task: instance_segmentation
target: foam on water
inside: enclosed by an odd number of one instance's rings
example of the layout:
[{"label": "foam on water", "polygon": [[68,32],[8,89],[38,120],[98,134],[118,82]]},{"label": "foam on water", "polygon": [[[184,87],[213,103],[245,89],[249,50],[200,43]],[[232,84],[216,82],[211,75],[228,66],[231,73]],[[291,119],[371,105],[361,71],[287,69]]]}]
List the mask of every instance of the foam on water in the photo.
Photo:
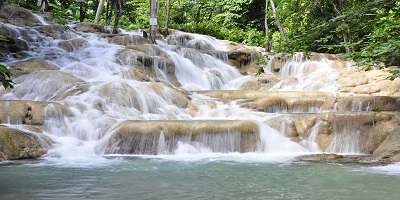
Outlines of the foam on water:
[{"label": "foam on water", "polygon": [[106,157],[136,157],[146,159],[158,159],[164,161],[189,162],[225,162],[248,163],[285,163],[293,161],[298,156],[304,155],[304,153],[270,153],[268,154],[252,152],[246,153],[239,153],[235,152],[231,153],[222,153],[204,152],[200,153],[188,152],[184,153],[182,152],[178,154],[168,155],[131,155],[113,154],[103,155]]},{"label": "foam on water", "polygon": [[400,176],[400,162],[396,163],[384,166],[378,166],[367,168],[368,173],[369,172],[383,174],[389,175],[393,175]]}]

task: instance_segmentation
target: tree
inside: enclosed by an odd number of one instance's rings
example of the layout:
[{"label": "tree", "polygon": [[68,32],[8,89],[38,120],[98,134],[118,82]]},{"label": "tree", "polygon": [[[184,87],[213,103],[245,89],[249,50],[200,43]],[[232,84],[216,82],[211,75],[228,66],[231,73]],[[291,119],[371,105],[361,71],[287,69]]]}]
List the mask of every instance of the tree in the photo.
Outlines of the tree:
[{"label": "tree", "polygon": [[266,0],[265,9],[265,22],[264,20],[265,32],[266,37],[265,50],[266,52],[270,52],[270,45],[269,36],[268,21],[268,0]]},{"label": "tree", "polygon": [[156,33],[156,29],[157,21],[156,17],[157,13],[156,0],[150,0],[150,38],[153,44],[155,43]]},{"label": "tree", "polygon": [[114,19],[113,34],[117,34],[119,32],[118,30],[118,26],[119,20],[121,16],[122,7],[122,3],[121,1],[123,0],[113,0],[114,14]]},{"label": "tree", "polygon": [[103,11],[104,3],[105,5],[105,0],[100,0],[98,6],[96,13],[95,19],[94,23],[98,24],[100,20],[102,11]]},{"label": "tree", "polygon": [[[282,26],[276,13],[276,10],[275,5],[273,1],[274,0],[270,0],[271,5],[273,14],[274,17],[280,33],[281,35],[282,40],[285,46],[286,44],[287,46],[287,42],[286,37],[283,30]],[[288,50],[287,47],[286,49]]]},{"label": "tree", "polygon": [[166,3],[166,12],[165,27],[165,31],[167,35],[169,34],[168,27],[169,29],[169,25],[170,11],[171,6],[170,4],[170,0],[167,0]]},{"label": "tree", "polygon": [[37,6],[40,6],[42,11],[47,11],[48,9],[48,1],[46,0],[38,0],[37,2]]}]

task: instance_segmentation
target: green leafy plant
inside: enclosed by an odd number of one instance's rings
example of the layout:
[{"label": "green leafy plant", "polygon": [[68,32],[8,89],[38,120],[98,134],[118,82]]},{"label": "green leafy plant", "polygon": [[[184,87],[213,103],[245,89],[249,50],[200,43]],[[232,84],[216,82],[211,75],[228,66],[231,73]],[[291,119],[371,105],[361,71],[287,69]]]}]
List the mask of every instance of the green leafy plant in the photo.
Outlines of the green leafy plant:
[{"label": "green leafy plant", "polygon": [[13,88],[13,86],[14,82],[10,79],[12,75],[10,71],[7,68],[7,67],[1,64],[0,65],[0,80],[4,88],[7,89],[8,87]]}]

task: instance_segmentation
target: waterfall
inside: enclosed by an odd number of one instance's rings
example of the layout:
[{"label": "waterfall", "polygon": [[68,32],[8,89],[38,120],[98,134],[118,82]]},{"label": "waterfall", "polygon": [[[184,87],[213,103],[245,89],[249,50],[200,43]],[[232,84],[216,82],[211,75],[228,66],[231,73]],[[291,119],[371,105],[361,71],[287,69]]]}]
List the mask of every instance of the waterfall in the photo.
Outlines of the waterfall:
[{"label": "waterfall", "polygon": [[310,130],[309,136],[306,139],[306,140],[301,141],[301,144],[306,147],[306,148],[312,152],[322,152],[319,147],[316,141],[318,134],[319,128],[322,122],[322,120],[318,120],[315,124]]},{"label": "waterfall", "polygon": [[[278,72],[273,70],[270,63],[266,68],[267,73],[278,81],[268,92],[255,85],[253,90],[243,89],[244,85],[259,81],[250,75],[245,75],[229,63],[233,58],[227,54],[242,51],[239,49],[255,50],[250,47],[241,46],[231,51],[228,43],[211,37],[176,31],[166,38],[158,39],[159,45],[146,44],[138,32],[124,32],[120,35],[114,35],[87,33],[67,29],[63,32],[48,37],[35,29],[25,29],[6,24],[4,26],[13,37],[26,41],[30,47],[26,52],[27,56],[24,61],[43,60],[54,68],[44,70],[36,69],[15,78],[16,85],[13,90],[0,89],[0,100],[6,102],[23,100],[31,103],[36,113],[42,108],[42,113],[36,114],[37,125],[54,143],[45,158],[77,161],[95,157],[100,158],[104,153],[111,154],[194,155],[215,153],[230,154],[251,152],[261,155],[271,155],[321,153],[320,147],[316,143],[321,120],[317,121],[308,132],[308,137],[299,143],[287,137],[285,128],[280,131],[267,124],[274,120],[287,120],[299,113],[312,115],[323,114],[321,107],[330,97],[336,95],[337,87],[334,83],[339,71],[330,60],[323,58],[319,61],[308,60],[301,56],[294,56],[292,60],[280,61],[283,66]],[[353,126],[350,122],[343,124],[337,123],[332,125],[334,137],[327,151],[333,153],[363,153],[360,149],[360,126]],[[0,101],[0,107],[5,114],[0,113],[0,120],[5,119],[10,126],[14,123],[21,127],[27,109],[17,106],[3,105]],[[353,111],[371,110],[370,105],[358,104],[351,105]],[[4,62],[7,66],[18,65],[20,61],[13,57]],[[134,130],[130,129],[129,123],[147,122]],[[217,97],[210,97],[201,93],[214,90]],[[245,105],[251,103],[252,105],[269,104],[265,109]],[[191,129],[187,129],[189,122],[195,124]],[[174,122],[183,123],[182,127],[175,126]],[[47,24],[43,19],[37,16],[43,25]],[[279,98],[279,104],[271,104]],[[51,29],[52,25],[41,26]],[[284,91],[299,91],[292,93]],[[68,25],[73,29],[75,25]]]}]

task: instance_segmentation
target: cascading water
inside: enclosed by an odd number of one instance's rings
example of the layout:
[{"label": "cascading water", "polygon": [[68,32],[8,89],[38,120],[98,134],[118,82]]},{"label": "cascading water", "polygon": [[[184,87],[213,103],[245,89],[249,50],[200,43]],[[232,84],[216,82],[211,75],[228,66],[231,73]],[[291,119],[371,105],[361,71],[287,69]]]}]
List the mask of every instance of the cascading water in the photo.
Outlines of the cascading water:
[{"label": "cascading water", "polygon": [[[70,24],[68,28],[60,25],[49,25],[39,17],[28,29],[0,23],[0,32],[9,35],[18,52],[3,54],[4,41],[0,41],[0,62],[14,73],[15,88],[6,90],[0,87],[0,180],[0,195],[0,199],[53,199],[57,198],[80,199],[207,199],[347,199],[396,199],[400,195],[395,186],[398,182],[400,164],[371,167],[354,163],[350,165],[332,164],[338,162],[369,162],[378,151],[385,161],[398,148],[399,128],[400,121],[396,113],[400,107],[399,99],[392,96],[367,96],[368,88],[355,84],[351,75],[342,79],[347,73],[345,61],[334,59],[334,55],[313,55],[314,61],[297,55],[292,59],[281,59],[265,68],[266,74],[254,76],[256,69],[251,62],[259,49],[200,35],[171,30],[167,38],[157,37],[157,45],[153,45],[142,35],[142,31],[121,31],[122,34],[110,34],[110,28],[87,23]],[[361,93],[346,92],[357,88]],[[374,80],[370,79],[359,81],[365,83]]]},{"label": "cascading water", "polygon": [[[29,43],[29,59],[43,59],[58,69],[33,72],[15,79],[16,84],[13,90],[0,96],[1,100],[25,100],[55,102],[61,106],[48,105],[43,112],[45,120],[43,130],[55,143],[53,148],[47,154],[47,158],[58,157],[69,160],[91,158],[103,155],[110,139],[120,124],[128,120],[249,120],[258,127],[259,141],[252,145],[259,156],[291,154],[295,156],[301,154],[321,152],[315,142],[319,125],[315,125],[308,138],[302,143],[295,143],[285,136],[285,130],[281,133],[266,124],[282,114],[259,112],[241,107],[239,99],[228,101],[209,98],[192,91],[218,90],[233,90],[240,91],[245,84],[252,80],[251,76],[242,75],[238,70],[228,64],[227,54],[212,55],[212,51],[224,51],[228,49],[224,43],[212,38],[200,35],[178,32],[174,32],[166,40],[160,39],[156,42],[161,45],[141,44],[135,47],[140,32],[123,32],[128,41],[121,41],[130,47],[109,43],[108,39],[97,34],[77,32],[68,30],[59,35],[46,36],[34,30],[28,31],[7,25],[7,29]],[[203,132],[192,137],[191,135],[168,139],[163,131],[153,136],[139,136],[133,140],[139,145],[137,152],[163,155],[217,153],[233,153],[241,152],[242,135],[234,129],[225,131]],[[278,73],[283,77],[293,77],[292,81],[282,80],[269,90],[273,91],[313,91],[336,92],[337,88],[332,84],[338,73],[326,58],[319,61],[309,61],[295,56],[292,61],[287,62]],[[316,104],[305,109],[301,106],[295,106],[282,113],[320,113],[320,108]],[[341,153],[360,153],[355,146],[338,150],[337,143],[333,142],[328,152]],[[197,109],[191,110],[188,104],[189,100]],[[9,59],[5,64],[15,63],[16,59]],[[191,92],[189,98],[179,91]],[[273,74],[272,69],[268,68],[266,74]],[[66,42],[74,48],[65,48]],[[47,23],[40,18],[44,26]],[[142,79],[138,74],[142,76],[150,76]]]}]

